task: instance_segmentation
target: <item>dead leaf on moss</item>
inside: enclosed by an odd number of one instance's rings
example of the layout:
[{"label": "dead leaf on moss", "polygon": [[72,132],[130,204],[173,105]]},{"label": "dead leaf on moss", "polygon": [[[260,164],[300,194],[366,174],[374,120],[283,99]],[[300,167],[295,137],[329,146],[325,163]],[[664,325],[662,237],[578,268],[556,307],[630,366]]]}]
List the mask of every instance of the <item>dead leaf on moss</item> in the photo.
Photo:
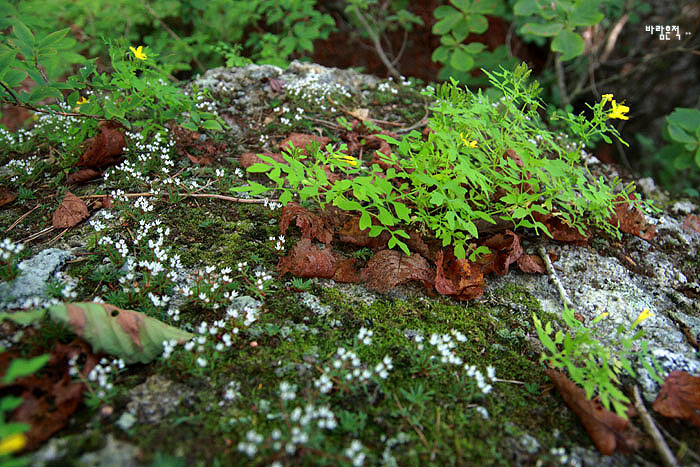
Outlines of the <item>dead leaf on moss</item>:
[{"label": "dead leaf on moss", "polygon": [[329,137],[321,137],[316,135],[297,133],[289,133],[291,134],[280,143],[280,151],[285,150],[288,148],[290,141],[294,147],[301,149],[301,153],[308,156],[307,145],[315,144],[321,147],[324,147],[331,142]]},{"label": "dead leaf on moss", "polygon": [[123,150],[126,145],[126,141],[122,128],[112,122],[102,122],[100,125],[100,133],[94,137],[86,140],[87,148],[78,161],[74,166],[89,168],[102,168],[113,164],[117,162],[122,154]]},{"label": "dead leaf on moss", "polygon": [[354,258],[347,258],[337,264],[337,267],[332,279],[337,282],[346,283],[358,283],[362,281],[360,274],[354,266],[355,260]]},{"label": "dead leaf on moss", "polygon": [[693,376],[684,371],[673,371],[667,377],[663,385],[659,394],[653,404],[653,409],[662,415],[667,417],[688,420],[696,426],[700,428],[700,377]]},{"label": "dead leaf on moss", "polygon": [[[612,455],[617,448],[624,452],[632,452],[640,447],[640,442],[629,421],[606,409],[602,405],[597,399],[588,400],[585,391],[570,380],[567,376],[560,372],[552,369],[545,370],[566,403],[579,418],[599,451],[605,455]],[[632,415],[628,411],[628,416]]]},{"label": "dead leaf on moss", "polygon": [[[359,224],[360,216],[354,216],[345,220],[345,222],[342,227],[338,232],[339,241],[343,243],[347,243],[361,247],[366,247],[374,249],[382,249],[386,247],[390,236],[389,232],[382,232],[378,237],[370,237],[369,234],[370,229],[368,228],[360,231]],[[377,222],[373,217],[373,223]]]},{"label": "dead leaf on moss", "polygon": [[53,228],[67,228],[72,227],[88,217],[89,217],[89,213],[86,204],[79,198],[70,192],[66,192],[63,201],[54,213],[52,221]]},{"label": "dead leaf on moss", "polygon": [[690,214],[685,217],[682,228],[689,231],[692,230],[700,234],[700,217]]},{"label": "dead leaf on moss", "polygon": [[280,259],[277,267],[281,276],[288,272],[297,277],[309,277],[332,278],[336,272],[338,260],[329,247],[322,249],[312,244],[311,239],[307,238],[301,238],[289,252],[288,254]]},{"label": "dead leaf on moss", "polygon": [[187,156],[189,160],[195,164],[201,165],[204,166],[209,166],[213,164],[214,162],[213,158],[210,157],[206,155],[195,156],[184,150],[185,155]]},{"label": "dead leaf on moss", "polygon": [[17,198],[17,194],[8,188],[6,187],[0,187],[0,206],[2,206],[8,204],[12,202]]},{"label": "dead leaf on moss", "polygon": [[326,244],[330,244],[333,238],[333,232],[324,219],[310,212],[301,206],[295,203],[289,203],[283,208],[279,224],[281,234],[285,235],[292,219],[296,219],[296,225],[302,230],[302,238],[314,239],[315,238]]},{"label": "dead leaf on moss", "polygon": [[398,251],[385,249],[375,253],[366,266],[361,272],[362,279],[366,281],[367,288],[383,293],[411,280],[419,280],[427,287],[431,286],[434,282],[435,274],[431,269],[428,261],[419,254],[414,252],[409,257],[403,253]]},{"label": "dead leaf on moss", "polygon": [[[619,229],[623,232],[637,236],[650,242],[655,236],[656,232],[656,228],[653,224],[648,224],[642,211],[629,202],[622,202],[626,200],[620,194],[615,201],[620,202],[615,208],[615,214],[608,219],[608,223],[617,226],[619,222]],[[633,193],[629,195],[629,200],[636,200],[636,195]]]},{"label": "dead leaf on moss", "polygon": [[451,251],[447,251],[441,250],[437,255],[437,271],[435,279],[435,288],[440,294],[452,296],[459,300],[468,300],[476,298],[482,295],[484,290],[485,283],[480,264],[470,262],[466,259],[459,259],[455,258]]},{"label": "dead leaf on moss", "polygon": [[78,184],[87,182],[98,178],[102,176],[102,172],[91,168],[84,168],[68,176],[66,184]]}]

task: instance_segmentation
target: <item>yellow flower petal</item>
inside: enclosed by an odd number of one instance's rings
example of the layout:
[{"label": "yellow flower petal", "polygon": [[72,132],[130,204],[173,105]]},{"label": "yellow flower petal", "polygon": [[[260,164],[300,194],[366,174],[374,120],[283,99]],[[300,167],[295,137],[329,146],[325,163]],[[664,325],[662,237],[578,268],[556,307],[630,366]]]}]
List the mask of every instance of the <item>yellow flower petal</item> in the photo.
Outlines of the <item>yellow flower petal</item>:
[{"label": "yellow flower petal", "polygon": [[22,433],[16,433],[3,438],[0,442],[0,455],[3,455],[15,452],[23,449],[27,441],[26,436]]},{"label": "yellow flower petal", "polygon": [[76,103],[77,105],[81,105],[84,104],[89,103],[89,101],[88,99],[84,97],[80,97],[80,98]]},{"label": "yellow flower petal", "polygon": [[140,60],[146,60],[147,56],[143,52],[143,46],[138,46],[137,48],[131,47],[129,47],[132,52],[134,55],[134,57]]},{"label": "yellow flower petal", "polygon": [[629,120],[629,116],[623,115],[630,111],[629,107],[622,104],[618,105],[616,101],[612,99],[612,104],[613,110],[608,116],[608,118],[616,118],[625,120]]},{"label": "yellow flower petal", "polygon": [[603,104],[607,102],[612,100],[613,98],[613,94],[609,93],[610,94],[603,94],[602,97],[602,102]]},{"label": "yellow flower petal", "polygon": [[653,315],[648,308],[645,308],[639,315],[634,322],[633,321],[632,328],[633,328],[637,326],[642,322],[647,319],[653,316]]}]

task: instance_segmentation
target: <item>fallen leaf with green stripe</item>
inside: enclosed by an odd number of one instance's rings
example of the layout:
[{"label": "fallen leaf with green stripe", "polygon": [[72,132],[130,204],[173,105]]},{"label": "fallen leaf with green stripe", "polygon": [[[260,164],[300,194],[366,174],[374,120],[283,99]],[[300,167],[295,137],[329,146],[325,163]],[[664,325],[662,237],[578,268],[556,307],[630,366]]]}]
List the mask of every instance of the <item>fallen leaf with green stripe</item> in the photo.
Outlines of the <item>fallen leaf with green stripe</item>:
[{"label": "fallen leaf with green stripe", "polygon": [[48,307],[51,319],[65,323],[75,333],[90,343],[95,353],[102,351],[121,358],[128,364],[137,362],[146,363],[151,361],[163,351],[163,342],[174,338],[181,344],[195,336],[194,335],[132,310],[124,310],[108,304],[94,303],[66,303]]}]

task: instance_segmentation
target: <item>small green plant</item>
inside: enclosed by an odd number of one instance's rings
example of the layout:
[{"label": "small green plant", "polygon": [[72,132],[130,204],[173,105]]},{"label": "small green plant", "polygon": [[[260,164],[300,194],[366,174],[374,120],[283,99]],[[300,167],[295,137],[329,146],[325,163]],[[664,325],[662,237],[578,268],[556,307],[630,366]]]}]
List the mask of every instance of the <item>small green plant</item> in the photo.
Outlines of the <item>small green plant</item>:
[{"label": "small green plant", "polygon": [[6,237],[0,244],[0,280],[5,281],[10,281],[15,279],[19,273],[17,265],[21,253],[24,249],[24,245],[20,244],[16,244]]},{"label": "small green plant", "polygon": [[[23,398],[14,396],[5,396],[0,401],[0,465],[5,466],[21,466],[28,465],[29,460],[25,458],[11,458],[12,453],[20,451],[24,448],[27,440],[25,434],[31,427],[27,423],[11,422],[6,421],[6,414],[14,410],[22,404]],[[4,375],[0,381],[3,385],[11,384],[15,379],[33,374],[44,366],[51,357],[47,354],[28,359],[19,358],[12,360]]]},{"label": "small green plant", "polygon": [[[310,156],[304,156],[299,148],[287,148],[282,164],[267,156],[259,155],[262,161],[247,168],[250,173],[265,173],[282,192],[278,200],[284,205],[298,195],[302,201],[312,198],[322,209],[329,204],[360,214],[359,226],[373,237],[385,232],[390,233],[389,248],[399,247],[408,255],[409,250],[403,239],[409,238],[408,227],[431,233],[446,246],[452,244],[457,258],[474,257],[484,251],[469,243],[480,236],[475,221],[495,223],[497,219],[512,222],[514,228],[524,227],[550,234],[546,227],[533,216],[555,212],[563,221],[583,234],[591,225],[617,236],[621,234],[608,220],[620,194],[626,200],[634,187],[630,183],[617,194],[612,187],[618,185],[617,179],[609,185],[602,179],[595,180],[586,169],[578,165],[582,146],[597,137],[607,138],[606,132],[620,139],[619,133],[606,122],[610,118],[625,118],[626,107],[614,101],[612,113],[606,106],[613,96],[607,96],[593,107],[593,117],[558,114],[557,118],[565,122],[577,141],[575,145],[562,146],[540,119],[539,84],[527,82],[530,72],[524,64],[511,71],[485,72],[502,98],[496,99],[461,88],[453,81],[428,92],[436,99],[429,122],[432,131],[426,138],[415,130],[401,140],[380,134],[382,139],[396,146],[399,154],[379,155],[390,168],[384,170],[377,164],[367,167],[345,152],[347,148],[314,147]],[[234,189],[259,194],[269,189],[253,181],[249,186]],[[347,176],[330,184],[324,166]]]},{"label": "small green plant", "polygon": [[648,309],[644,310],[627,330],[623,323],[616,329],[615,338],[623,347],[622,353],[617,353],[601,342],[595,326],[608,315],[604,313],[593,319],[590,329],[575,318],[573,311],[565,307],[562,313],[562,317],[569,331],[557,330],[552,339],[553,328],[550,321],[543,326],[539,318],[533,313],[533,319],[539,339],[547,351],[540,356],[540,361],[555,369],[566,369],[571,380],[583,387],[589,400],[597,393],[603,406],[607,409],[612,405],[618,415],[626,417],[627,406],[630,402],[629,398],[618,388],[623,369],[629,376],[636,377],[631,362],[641,347],[640,363],[658,383],[663,383],[655,369],[647,360],[648,348],[646,341],[640,341],[645,333],[641,328],[636,330],[640,323],[652,316]]},{"label": "small green plant", "polygon": [[311,289],[312,282],[310,279],[306,280],[303,279],[303,278],[296,277],[292,278],[291,283],[292,287],[298,290],[303,291],[307,291]]}]

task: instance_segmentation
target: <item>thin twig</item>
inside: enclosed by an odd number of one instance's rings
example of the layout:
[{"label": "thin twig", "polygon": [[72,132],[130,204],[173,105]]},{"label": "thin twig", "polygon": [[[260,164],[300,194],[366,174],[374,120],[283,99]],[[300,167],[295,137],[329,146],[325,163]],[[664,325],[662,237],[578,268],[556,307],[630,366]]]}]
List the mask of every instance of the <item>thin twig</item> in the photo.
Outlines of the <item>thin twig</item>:
[{"label": "thin twig", "polygon": [[412,125],[411,125],[407,127],[396,130],[396,133],[407,133],[413,130],[427,125],[427,115],[428,117],[430,111],[426,109],[426,112],[424,116],[418,121]]},{"label": "thin twig", "polygon": [[403,407],[397,397],[395,393],[392,393],[393,396],[397,405],[402,412],[402,416],[410,425],[418,435],[421,441],[427,449],[431,449],[428,442],[420,428],[415,425],[406,414],[407,412]]},{"label": "thin twig", "polygon": [[554,284],[557,289],[561,299],[564,304],[569,308],[573,308],[573,304],[569,298],[561,283],[556,275],[550,259],[544,247],[540,245],[538,252],[540,256],[544,262],[550,279]]},{"label": "thin twig", "polygon": [[570,98],[567,91],[565,79],[565,75],[560,53],[557,53],[555,59],[555,68],[557,80],[558,85],[561,96],[562,102],[562,107],[566,107],[570,102]]},{"label": "thin twig", "polygon": [[679,465],[677,460],[669,448],[643,403],[638,386],[633,385],[634,405],[639,415],[646,432],[650,435],[659,454],[663,465],[667,467],[674,467]]},{"label": "thin twig", "polygon": [[391,60],[386,55],[380,41],[379,37],[371,27],[363,14],[358,7],[354,6],[352,8],[360,22],[365,29],[373,43],[376,51],[380,59],[387,69],[389,73],[397,79],[399,79],[401,75],[392,64]]},{"label": "thin twig", "polygon": [[50,226],[40,231],[35,233],[24,239],[20,241],[22,243],[26,243],[34,240],[55,230],[53,226]]}]

